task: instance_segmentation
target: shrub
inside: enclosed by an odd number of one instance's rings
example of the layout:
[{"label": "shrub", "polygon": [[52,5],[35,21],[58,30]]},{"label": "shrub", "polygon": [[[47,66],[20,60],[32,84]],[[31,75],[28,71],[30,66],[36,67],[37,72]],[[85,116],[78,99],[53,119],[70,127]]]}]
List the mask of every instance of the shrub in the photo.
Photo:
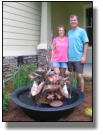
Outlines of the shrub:
[{"label": "shrub", "polygon": [[29,76],[29,74],[30,74],[35,71],[35,69],[33,65],[24,65],[20,68],[22,69],[14,76],[12,80],[13,84],[13,88],[16,89],[26,86],[30,85],[31,83]]},{"label": "shrub", "polygon": [[75,72],[75,76],[71,75],[70,81],[71,79],[71,87],[76,88],[77,88],[77,83],[78,83],[77,79],[77,75]]},{"label": "shrub", "polygon": [[7,92],[3,92],[3,111],[6,111],[8,108],[9,101],[10,97],[8,93]]}]

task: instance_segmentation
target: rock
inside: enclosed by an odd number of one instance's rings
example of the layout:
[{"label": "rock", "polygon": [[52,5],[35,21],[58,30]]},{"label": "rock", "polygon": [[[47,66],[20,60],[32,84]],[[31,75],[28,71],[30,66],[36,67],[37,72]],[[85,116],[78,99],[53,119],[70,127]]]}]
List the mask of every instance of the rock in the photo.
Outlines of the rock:
[{"label": "rock", "polygon": [[6,77],[4,78],[8,78],[12,76],[12,74],[8,74],[4,76]]}]

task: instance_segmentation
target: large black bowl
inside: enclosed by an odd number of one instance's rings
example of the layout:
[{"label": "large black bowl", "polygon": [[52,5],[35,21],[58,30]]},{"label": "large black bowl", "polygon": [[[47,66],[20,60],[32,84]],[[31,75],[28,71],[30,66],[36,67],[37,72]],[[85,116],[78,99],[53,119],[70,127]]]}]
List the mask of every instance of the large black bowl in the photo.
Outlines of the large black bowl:
[{"label": "large black bowl", "polygon": [[[27,115],[28,115],[34,119],[36,119],[46,121],[54,121],[59,118],[65,116],[69,114],[73,109],[74,108],[79,105],[84,101],[85,97],[85,95],[79,90],[75,88],[71,88],[72,94],[71,98],[67,99],[64,99],[63,102],[63,106],[59,107],[52,107],[46,104],[38,103],[39,102],[35,101],[35,98],[30,95],[30,86],[22,88],[21,88],[14,91],[11,96],[12,101],[23,109]],[[70,88],[70,86],[68,89],[69,92]]]}]

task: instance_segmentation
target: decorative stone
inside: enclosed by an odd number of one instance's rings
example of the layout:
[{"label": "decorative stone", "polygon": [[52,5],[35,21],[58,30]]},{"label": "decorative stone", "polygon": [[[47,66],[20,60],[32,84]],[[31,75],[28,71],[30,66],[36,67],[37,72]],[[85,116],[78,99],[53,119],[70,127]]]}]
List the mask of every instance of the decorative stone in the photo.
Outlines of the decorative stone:
[{"label": "decorative stone", "polygon": [[[48,53],[47,54],[47,50],[43,49],[42,49],[38,50],[38,51],[37,55],[29,56],[23,56],[23,63],[28,65],[28,64],[32,65],[30,64],[34,65],[35,68],[40,68],[38,67],[44,68],[46,64],[46,57]],[[18,68],[18,57],[17,56],[15,57],[16,56],[13,57],[9,56],[11,57],[7,56],[9,57],[5,56],[7,57],[3,57],[3,77],[8,77],[13,69],[13,71],[16,71]],[[9,74],[8,76],[6,75]]]},{"label": "decorative stone", "polygon": [[4,76],[6,77],[4,78],[8,78],[12,76],[12,74],[8,74]]}]

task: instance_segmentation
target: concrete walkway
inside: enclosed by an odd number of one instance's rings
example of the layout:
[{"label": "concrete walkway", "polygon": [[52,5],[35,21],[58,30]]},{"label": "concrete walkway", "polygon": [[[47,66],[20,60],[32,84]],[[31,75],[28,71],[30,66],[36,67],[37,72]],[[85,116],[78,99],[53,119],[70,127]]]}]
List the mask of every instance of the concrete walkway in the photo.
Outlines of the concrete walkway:
[{"label": "concrete walkway", "polygon": [[92,77],[92,64],[86,63],[84,66],[84,68],[83,75],[87,77]]}]

